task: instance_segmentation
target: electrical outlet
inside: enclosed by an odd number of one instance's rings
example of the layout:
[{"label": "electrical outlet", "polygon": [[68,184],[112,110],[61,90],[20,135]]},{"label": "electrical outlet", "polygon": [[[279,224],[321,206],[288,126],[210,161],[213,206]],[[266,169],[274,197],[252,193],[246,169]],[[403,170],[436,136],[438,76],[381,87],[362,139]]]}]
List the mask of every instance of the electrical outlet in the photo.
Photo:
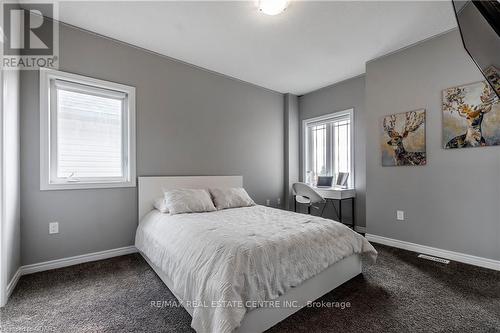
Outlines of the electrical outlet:
[{"label": "electrical outlet", "polygon": [[405,220],[405,212],[401,210],[397,210],[396,215],[397,220],[401,221]]},{"label": "electrical outlet", "polygon": [[281,199],[279,198],[277,198],[277,206],[279,207],[281,204]]},{"label": "electrical outlet", "polygon": [[270,200],[268,199],[266,199],[266,206],[270,206]]},{"label": "electrical outlet", "polygon": [[57,222],[50,222],[49,225],[49,234],[58,234],[59,232],[59,223]]}]

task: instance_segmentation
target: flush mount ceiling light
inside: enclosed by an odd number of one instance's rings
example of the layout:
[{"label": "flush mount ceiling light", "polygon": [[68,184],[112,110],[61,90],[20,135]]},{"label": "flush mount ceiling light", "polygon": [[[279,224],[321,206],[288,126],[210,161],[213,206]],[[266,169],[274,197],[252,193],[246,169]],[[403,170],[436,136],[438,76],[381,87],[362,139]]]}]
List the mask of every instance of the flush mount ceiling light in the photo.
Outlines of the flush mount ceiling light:
[{"label": "flush mount ceiling light", "polygon": [[282,13],[287,7],[290,1],[286,0],[259,0],[258,2],[258,6],[259,10],[265,14],[270,15],[276,15]]}]

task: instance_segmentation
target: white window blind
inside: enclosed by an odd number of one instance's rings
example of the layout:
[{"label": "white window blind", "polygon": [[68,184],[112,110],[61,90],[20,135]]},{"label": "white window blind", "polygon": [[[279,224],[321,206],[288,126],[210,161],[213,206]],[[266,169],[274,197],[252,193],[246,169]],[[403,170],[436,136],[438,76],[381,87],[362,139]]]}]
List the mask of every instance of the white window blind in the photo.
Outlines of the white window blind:
[{"label": "white window blind", "polygon": [[57,178],[76,178],[124,177],[123,167],[122,126],[123,119],[122,114],[124,98],[119,99],[68,90],[56,83],[57,95]]},{"label": "white window blind", "polygon": [[135,90],[131,87],[56,71],[43,71],[41,75],[42,128],[41,135],[41,189],[48,189],[110,187],[135,185],[135,145],[134,112]]},{"label": "white window blind", "polygon": [[304,121],[304,138],[305,168],[304,181],[312,183],[319,176],[337,176],[339,172],[349,172],[349,184],[353,186],[352,143],[352,111],[342,112]]}]

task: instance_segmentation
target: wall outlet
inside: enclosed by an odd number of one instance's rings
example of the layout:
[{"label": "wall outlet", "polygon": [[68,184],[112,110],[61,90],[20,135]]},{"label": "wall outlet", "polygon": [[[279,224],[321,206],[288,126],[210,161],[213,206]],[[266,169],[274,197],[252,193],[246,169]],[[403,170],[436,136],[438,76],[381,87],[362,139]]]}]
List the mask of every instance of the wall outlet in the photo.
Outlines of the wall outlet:
[{"label": "wall outlet", "polygon": [[279,198],[277,198],[277,206],[280,207],[281,205],[281,199]]},{"label": "wall outlet", "polygon": [[397,210],[396,215],[396,219],[400,221],[406,220],[405,219],[405,212],[401,210]]},{"label": "wall outlet", "polygon": [[49,225],[49,234],[58,234],[59,232],[59,223],[57,222],[50,222]]},{"label": "wall outlet", "polygon": [[270,206],[270,200],[268,199],[266,199],[266,206]]}]

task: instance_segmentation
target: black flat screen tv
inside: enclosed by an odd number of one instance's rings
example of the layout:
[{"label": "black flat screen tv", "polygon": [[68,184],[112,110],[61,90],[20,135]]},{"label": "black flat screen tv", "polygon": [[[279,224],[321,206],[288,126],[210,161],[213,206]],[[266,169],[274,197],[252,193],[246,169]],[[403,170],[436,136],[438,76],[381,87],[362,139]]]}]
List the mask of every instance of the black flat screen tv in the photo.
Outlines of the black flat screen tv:
[{"label": "black flat screen tv", "polygon": [[465,48],[496,93],[500,97],[500,0],[486,1],[475,1],[453,0],[453,5],[462,39]]}]

